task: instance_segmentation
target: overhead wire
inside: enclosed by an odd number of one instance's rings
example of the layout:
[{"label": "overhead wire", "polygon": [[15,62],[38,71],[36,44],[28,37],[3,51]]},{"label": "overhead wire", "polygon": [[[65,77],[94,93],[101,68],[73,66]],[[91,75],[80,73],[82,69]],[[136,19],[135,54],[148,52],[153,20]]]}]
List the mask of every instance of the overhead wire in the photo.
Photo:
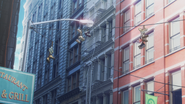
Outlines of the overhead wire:
[{"label": "overhead wire", "polygon": [[[181,86],[168,83],[158,82],[160,81],[154,81],[154,82],[162,84],[164,84],[172,86],[180,87],[185,88],[185,86]],[[106,66],[101,63],[97,63],[100,64],[104,67],[106,67],[112,70],[117,71],[121,73],[123,72],[118,70],[117,70],[111,67]],[[135,75],[129,73],[128,75],[141,79],[147,80],[148,79]]]}]

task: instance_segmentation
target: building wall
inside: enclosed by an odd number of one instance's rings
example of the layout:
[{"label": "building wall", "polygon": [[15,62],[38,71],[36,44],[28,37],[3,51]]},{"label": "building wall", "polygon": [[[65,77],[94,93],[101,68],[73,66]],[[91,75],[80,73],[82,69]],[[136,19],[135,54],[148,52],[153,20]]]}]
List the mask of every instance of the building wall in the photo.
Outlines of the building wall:
[{"label": "building wall", "polygon": [[16,40],[17,32],[19,13],[20,4],[20,0],[14,1],[10,0],[12,1],[1,0],[0,3],[0,14],[1,30],[0,28],[1,36],[1,43],[0,48],[1,46],[0,55],[0,66],[13,69],[14,67],[14,61],[16,46]]},{"label": "building wall", "polygon": [[[52,23],[51,23],[35,26],[36,29],[27,31],[28,25],[27,27],[28,20],[31,20],[34,24],[34,22],[47,21],[52,19],[65,18],[69,18],[70,14],[70,1],[68,0],[62,1],[64,0],[30,0],[32,1],[27,0],[24,6],[25,10],[25,14],[24,18],[23,23],[24,28],[23,29],[22,51],[20,58],[21,58],[20,66],[20,70],[23,71],[36,74],[35,85],[34,99],[34,103],[37,104],[46,103],[43,101],[48,101],[48,104],[53,104],[54,99],[56,101],[58,96],[65,93],[65,82],[67,58],[68,32],[69,25],[69,21],[63,21],[59,23],[60,25],[59,29],[64,29],[59,31],[55,30],[55,29],[59,28],[57,27],[58,23],[57,22],[53,23],[53,26],[51,29],[52,24]],[[52,55],[56,58],[54,60],[50,59],[50,62],[47,62],[46,59],[48,56],[48,50],[51,46],[52,40],[53,42],[53,47],[54,51],[55,51],[57,47],[58,53]],[[57,74],[53,75],[54,71],[55,69]],[[61,7],[59,9],[59,3],[61,3]],[[51,13],[54,13],[55,11],[55,15],[51,15]],[[50,33],[53,28],[52,34]],[[56,6],[53,6],[54,2]],[[42,29],[42,28],[46,28],[47,29]],[[50,11],[52,10],[54,11],[52,12]],[[58,103],[58,101],[55,102]],[[47,6],[46,4],[47,1]],[[38,9],[41,8],[40,10]]]},{"label": "building wall", "polygon": [[82,43],[82,60],[81,64],[82,78],[80,82],[81,93],[81,100],[82,104],[89,104],[89,101],[90,102],[94,104],[112,104],[112,91],[113,85],[112,81],[113,76],[113,72],[112,68],[114,67],[114,51],[113,53],[114,45],[114,37],[115,29],[114,31],[115,23],[115,1],[113,0],[109,0],[105,1],[101,0],[96,0],[98,1],[91,1],[87,2],[86,10],[85,14],[85,18],[93,20],[95,22],[92,28],[89,28],[90,33],[91,37],[84,36],[86,40]]},{"label": "building wall", "polygon": [[[147,1],[145,0],[138,1],[136,0],[132,1],[128,0],[117,0],[116,11],[116,27],[132,26],[126,31],[121,28],[116,28],[115,33],[115,39],[114,58],[115,56],[114,63],[114,74],[113,97],[113,104],[122,104],[124,101],[124,95],[126,91],[129,91],[128,104],[132,104],[138,99],[134,99],[135,93],[137,86],[140,86],[140,89],[148,90],[147,85],[148,82],[153,81],[154,85],[149,88],[153,88],[153,91],[160,92],[165,94],[169,94],[169,97],[162,94],[154,93],[155,96],[158,96],[158,103],[175,104],[175,99],[173,93],[175,89],[173,85],[185,86],[183,81],[184,79],[184,54],[182,54],[184,51],[184,38],[183,36],[184,32],[183,27],[184,29],[184,21],[178,21],[174,24],[173,20],[178,18],[181,20],[184,18],[184,8],[182,4],[183,0],[173,0],[169,3],[168,0],[157,1],[155,0],[153,4],[153,10],[152,14],[147,17],[147,6]],[[154,58],[150,61],[147,60],[147,49],[148,43],[146,43],[146,47],[140,50],[138,55],[140,56],[139,61],[136,62],[136,51],[138,47],[136,47],[136,42],[139,38],[140,34],[140,31],[138,31],[138,28],[144,28],[139,25],[146,25],[145,27],[148,29],[146,34],[153,34],[153,49],[154,53],[150,56]],[[127,72],[123,71],[127,68],[122,64],[125,62],[124,57],[124,53],[127,47],[129,48],[129,67]],[[184,91],[182,87],[177,87],[178,90],[182,89],[177,95],[181,99],[176,100],[176,103],[183,104],[184,100],[183,95],[184,95]],[[136,15],[134,14],[138,11],[137,4],[141,1],[141,12],[139,12],[141,20],[138,24],[135,24],[136,20]],[[145,102],[145,91],[139,91],[139,95],[140,99],[138,100],[141,104]],[[129,9],[130,15],[129,14],[130,19],[130,23],[126,24],[125,17],[126,13]],[[178,77],[173,77],[178,71],[180,72],[178,80],[181,82],[175,83],[174,79]],[[147,25],[148,24],[162,23],[163,22],[170,22],[172,23],[167,23],[152,25]],[[178,37],[177,41],[173,42],[174,37]],[[137,62],[140,63],[139,66],[135,66]],[[182,99],[182,103],[178,102]],[[178,31],[174,31],[175,28]]]}]

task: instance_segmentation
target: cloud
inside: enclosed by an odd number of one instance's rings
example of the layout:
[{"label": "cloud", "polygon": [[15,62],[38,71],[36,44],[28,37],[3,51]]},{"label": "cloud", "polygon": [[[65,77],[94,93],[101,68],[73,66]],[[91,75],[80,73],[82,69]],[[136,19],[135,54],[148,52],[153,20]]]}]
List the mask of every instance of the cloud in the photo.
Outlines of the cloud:
[{"label": "cloud", "polygon": [[19,64],[19,57],[21,49],[21,40],[22,38],[21,37],[17,37],[17,42],[16,47],[15,56],[14,69],[16,69],[17,71]]}]

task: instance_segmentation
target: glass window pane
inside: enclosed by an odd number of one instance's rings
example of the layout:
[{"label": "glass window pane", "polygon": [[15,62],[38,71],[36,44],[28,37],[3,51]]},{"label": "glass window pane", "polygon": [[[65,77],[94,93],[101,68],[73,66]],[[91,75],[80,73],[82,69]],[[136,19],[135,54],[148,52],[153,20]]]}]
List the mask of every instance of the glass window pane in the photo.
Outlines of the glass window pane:
[{"label": "glass window pane", "polygon": [[[181,86],[181,71],[176,71],[178,72],[172,73],[172,84],[175,85]],[[181,89],[181,87],[173,86],[172,87],[173,92],[174,90]]]},{"label": "glass window pane", "polygon": [[135,15],[139,13],[140,11],[141,13],[141,1],[139,2],[135,5]]},{"label": "glass window pane", "polygon": [[180,22],[174,22],[179,20],[179,18],[178,18],[176,19],[171,22],[171,36],[176,35],[178,33],[180,33]]},{"label": "glass window pane", "polygon": [[140,101],[140,89],[139,91],[140,87],[141,86],[138,86],[134,88],[134,102]]},{"label": "glass window pane", "polygon": [[129,104],[129,91],[127,90],[123,92],[123,104]]},{"label": "glass window pane", "polygon": [[129,47],[128,47],[124,49],[124,61],[129,59]]},{"label": "glass window pane", "polygon": [[[147,90],[150,91],[154,91],[154,82],[152,81],[148,82],[147,82],[146,86],[147,84]],[[152,94],[154,92],[147,92],[148,94]]]}]

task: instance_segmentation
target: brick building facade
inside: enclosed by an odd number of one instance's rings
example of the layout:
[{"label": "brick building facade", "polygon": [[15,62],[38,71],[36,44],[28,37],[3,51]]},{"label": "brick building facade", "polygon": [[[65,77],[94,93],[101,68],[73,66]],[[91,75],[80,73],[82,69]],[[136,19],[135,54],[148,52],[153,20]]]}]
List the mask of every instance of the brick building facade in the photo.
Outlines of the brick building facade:
[{"label": "brick building facade", "polygon": [[[145,93],[153,95],[158,96],[158,104],[185,104],[184,92],[185,93],[184,85],[185,87],[184,78],[185,80],[184,68],[185,60],[184,62],[185,55],[183,54],[185,50],[185,45],[184,30],[185,26],[184,21],[182,21],[185,17],[184,13],[185,9],[183,5],[184,0],[121,0],[117,0],[116,5],[116,27],[125,27],[123,28],[115,28],[115,38],[114,61],[114,74],[113,97],[113,104],[145,104]],[[145,48],[141,49],[138,48],[139,43],[137,41],[140,35],[138,28],[144,28],[140,25],[144,25],[148,29],[146,33],[148,36],[148,41]]]}]

